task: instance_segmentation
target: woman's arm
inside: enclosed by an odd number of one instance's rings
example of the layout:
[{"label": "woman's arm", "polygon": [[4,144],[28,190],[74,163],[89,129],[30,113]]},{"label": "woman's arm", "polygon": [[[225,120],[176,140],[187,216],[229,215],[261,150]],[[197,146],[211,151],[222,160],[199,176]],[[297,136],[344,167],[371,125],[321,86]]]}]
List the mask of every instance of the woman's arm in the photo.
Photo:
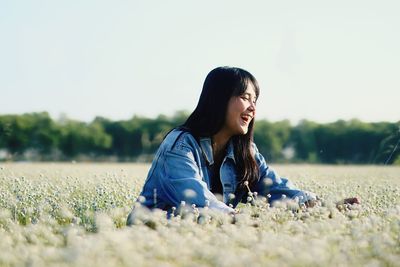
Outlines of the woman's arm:
[{"label": "woman's arm", "polygon": [[260,173],[260,179],[256,186],[255,191],[264,196],[268,196],[268,201],[271,203],[275,201],[280,200],[286,198],[297,200],[300,205],[304,204],[307,206],[315,205],[317,200],[317,196],[313,193],[296,188],[287,178],[283,178],[279,176],[277,172],[267,165],[265,160],[259,151],[254,143],[255,158],[259,167]]},{"label": "woman's arm", "polygon": [[[254,143],[255,155],[256,159],[260,169],[260,179],[256,187],[255,191],[259,192],[263,196],[269,195],[269,203],[287,197],[293,199],[297,199],[300,205],[304,204],[307,207],[312,207],[316,205],[320,199],[317,195],[311,192],[306,191],[298,189],[291,183],[288,179],[280,177],[274,170],[267,165],[265,160],[263,156],[259,153],[257,148]],[[346,198],[336,203],[336,207],[341,210],[347,206],[345,205],[361,204],[361,201],[359,197],[349,197],[351,198]]]},{"label": "woman's arm", "polygon": [[164,175],[161,176],[161,186],[165,200],[172,206],[178,207],[181,203],[183,201],[190,205],[194,204],[198,207],[203,207],[207,206],[212,209],[214,209],[228,213],[233,213],[234,209],[231,208],[224,203],[218,200],[212,192],[208,188],[206,183],[201,175],[199,164],[196,161],[191,147],[186,145],[181,144],[175,147],[170,151],[165,151],[164,168]]}]

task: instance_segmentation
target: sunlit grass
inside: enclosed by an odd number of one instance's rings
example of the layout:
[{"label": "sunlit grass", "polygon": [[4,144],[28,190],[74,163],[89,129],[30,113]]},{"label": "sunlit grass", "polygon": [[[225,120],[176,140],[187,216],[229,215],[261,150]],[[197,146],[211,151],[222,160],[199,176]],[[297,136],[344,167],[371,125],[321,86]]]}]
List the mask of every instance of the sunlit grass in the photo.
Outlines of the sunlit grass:
[{"label": "sunlit grass", "polygon": [[[65,266],[184,266],[311,266],[398,266],[400,259],[400,167],[368,166],[321,166],[305,165],[273,166],[282,176],[290,178],[298,187],[317,193],[323,200],[322,206],[306,210],[293,211],[284,204],[271,207],[258,195],[255,207],[244,203],[239,206],[240,212],[235,218],[205,210],[198,213],[176,216],[167,220],[164,212],[141,212],[136,226],[125,227],[126,219],[143,184],[149,165],[125,164],[55,164],[1,163],[0,168],[0,266],[19,266],[23,265],[38,266],[50,265]],[[335,202],[348,196],[360,196],[363,205],[354,205],[340,211],[335,207]]]}]

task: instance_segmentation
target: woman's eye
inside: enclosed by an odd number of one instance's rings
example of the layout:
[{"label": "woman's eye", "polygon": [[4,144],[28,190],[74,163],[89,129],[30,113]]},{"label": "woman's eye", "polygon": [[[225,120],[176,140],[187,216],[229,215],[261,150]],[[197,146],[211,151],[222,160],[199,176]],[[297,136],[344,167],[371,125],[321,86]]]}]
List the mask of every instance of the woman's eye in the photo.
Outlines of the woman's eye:
[{"label": "woman's eye", "polygon": [[244,101],[248,101],[253,103],[255,106],[257,104],[257,100],[253,100],[253,102],[250,97],[245,96],[241,96],[241,97]]},{"label": "woman's eye", "polygon": [[253,98],[250,96],[246,94],[247,95],[243,95],[239,97],[244,101],[248,101],[248,102],[253,104],[255,107],[257,103],[257,98]]}]

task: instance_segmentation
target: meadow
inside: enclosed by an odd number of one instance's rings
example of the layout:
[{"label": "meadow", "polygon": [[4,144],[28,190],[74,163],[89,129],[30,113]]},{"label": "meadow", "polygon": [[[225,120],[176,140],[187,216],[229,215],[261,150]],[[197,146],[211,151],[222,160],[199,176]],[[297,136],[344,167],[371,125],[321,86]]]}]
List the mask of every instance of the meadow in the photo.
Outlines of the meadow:
[{"label": "meadow", "polygon": [[[235,218],[207,210],[175,216],[168,220],[162,211],[149,212],[145,210],[140,211],[135,225],[128,227],[124,223],[143,185],[149,165],[143,164],[36,163],[0,163],[0,266],[230,266],[400,266],[400,166],[384,166],[273,165],[280,175],[289,178],[299,188],[315,192],[324,200],[314,208],[294,210],[286,201],[272,207],[259,195],[254,204],[241,204]],[[350,196],[361,197],[362,204],[337,208],[335,202]]]}]

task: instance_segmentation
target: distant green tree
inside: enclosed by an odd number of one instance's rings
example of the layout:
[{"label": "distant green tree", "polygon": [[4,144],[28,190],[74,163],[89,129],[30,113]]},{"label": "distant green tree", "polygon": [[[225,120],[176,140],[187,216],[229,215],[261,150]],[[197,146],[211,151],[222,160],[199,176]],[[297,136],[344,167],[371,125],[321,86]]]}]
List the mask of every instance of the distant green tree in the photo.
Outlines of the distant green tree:
[{"label": "distant green tree", "polygon": [[[173,128],[183,124],[190,113],[183,111],[178,111],[172,116],[161,115],[154,119],[136,116],[128,120],[114,121],[101,117],[96,117],[91,123],[87,123],[71,120],[66,117],[54,122],[46,112],[17,115],[0,115],[0,149],[6,149],[15,160],[27,158],[31,160],[43,160],[60,159],[60,153],[67,159],[75,158],[82,155],[96,159],[100,156],[109,156],[116,157],[121,160],[150,159],[161,143],[166,134]],[[258,120],[255,124],[254,139],[260,151],[269,161],[278,162],[286,162],[290,160],[296,162],[396,164],[400,164],[400,122],[396,123],[381,122],[377,123],[367,123],[356,120],[345,121],[341,120],[332,123],[322,124],[304,120],[295,126],[291,126],[289,121],[270,122],[265,120]]]},{"label": "distant green tree", "polygon": [[398,122],[397,125],[388,125],[387,129],[384,131],[381,129],[379,129],[381,133],[384,133],[384,137],[380,143],[375,155],[373,163],[380,164],[400,164],[400,122]]},{"label": "distant green tree", "polygon": [[296,152],[295,156],[296,160],[304,162],[309,162],[314,163],[319,162],[317,145],[316,143],[315,132],[318,126],[317,123],[306,120],[301,120],[299,124],[291,129],[290,143],[292,144]]},{"label": "distant green tree", "polygon": [[57,126],[54,123],[47,112],[40,113],[30,113],[19,115],[5,115],[0,117],[0,146],[6,149],[15,156],[21,156],[27,149],[32,149],[42,154],[49,153],[58,146],[57,145],[59,134]]},{"label": "distant green tree", "polygon": [[68,120],[62,125],[61,130],[60,144],[59,146],[64,155],[69,158],[73,158],[78,155],[82,154],[86,154],[90,155],[95,156],[111,147],[112,138],[105,132],[101,124],[97,122],[95,122],[88,124],[81,122],[72,120]]},{"label": "distant green tree", "polygon": [[175,113],[170,120],[172,124],[172,125],[176,126],[181,125],[186,121],[190,114],[189,112],[184,110],[182,110],[175,112]]},{"label": "distant green tree", "polygon": [[107,153],[111,155],[115,155],[126,160],[132,159],[144,154],[153,154],[161,143],[165,135],[173,128],[183,123],[186,119],[188,115],[185,111],[177,111],[171,118],[164,115],[161,115],[154,119],[151,119],[138,116],[134,116],[128,120],[114,122],[100,117],[96,118],[95,120],[102,124],[107,134],[109,134],[112,138],[112,145],[110,149]]},{"label": "distant green tree", "polygon": [[6,134],[4,137],[4,142],[7,150],[14,155],[22,154],[29,146],[29,140],[30,134],[32,130],[32,122],[24,116],[10,115],[4,117],[4,122],[5,120],[4,126]]},{"label": "distant green tree", "polygon": [[255,123],[254,130],[254,140],[260,152],[268,161],[272,161],[276,162],[284,160],[283,152],[282,154],[283,149],[288,143],[290,135],[290,121],[286,120],[281,121],[272,123],[265,120],[260,120]]},{"label": "distant green tree", "polygon": [[11,124],[12,118],[12,116],[8,115],[2,115],[4,116],[0,116],[0,148],[3,149],[8,149],[8,144],[9,138],[12,133],[12,127],[11,129],[12,122]]},{"label": "distant green tree", "polygon": [[390,124],[386,123],[380,123],[370,124],[361,122],[358,120],[354,120],[346,121],[340,120],[336,122],[328,124],[320,125],[316,128],[315,133],[317,148],[321,162],[326,163],[372,163],[375,154],[381,142],[387,135],[387,131]]},{"label": "distant green tree", "polygon": [[30,116],[33,123],[32,132],[30,136],[30,140],[29,147],[35,148],[38,152],[44,155],[51,153],[57,148],[60,136],[60,129],[51,118],[47,112],[41,113],[33,113],[26,116]]}]

